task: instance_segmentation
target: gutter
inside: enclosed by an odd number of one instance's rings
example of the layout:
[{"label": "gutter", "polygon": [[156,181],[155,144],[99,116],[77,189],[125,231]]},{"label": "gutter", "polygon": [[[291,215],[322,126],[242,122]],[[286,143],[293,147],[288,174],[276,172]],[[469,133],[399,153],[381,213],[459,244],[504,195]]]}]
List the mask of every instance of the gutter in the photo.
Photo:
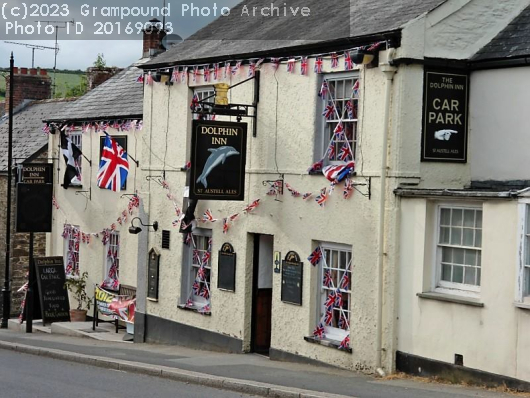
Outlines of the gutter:
[{"label": "gutter", "polygon": [[394,194],[400,197],[417,198],[438,198],[442,197],[463,198],[490,199],[514,199],[525,193],[530,192],[530,187],[521,190],[499,191],[483,191],[461,190],[439,189],[416,189],[398,188],[394,190]]},{"label": "gutter", "polygon": [[52,119],[42,119],[43,123],[53,123],[51,122],[62,123],[70,122],[74,123],[91,122],[95,120],[102,120],[106,121],[117,120],[140,119],[143,119],[143,114],[133,114],[135,115],[111,116],[94,116],[82,118]]}]

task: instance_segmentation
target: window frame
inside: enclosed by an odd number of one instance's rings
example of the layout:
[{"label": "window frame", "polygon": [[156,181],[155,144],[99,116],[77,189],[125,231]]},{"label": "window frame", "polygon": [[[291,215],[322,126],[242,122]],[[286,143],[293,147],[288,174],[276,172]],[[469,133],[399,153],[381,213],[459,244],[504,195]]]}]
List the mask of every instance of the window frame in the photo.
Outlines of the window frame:
[{"label": "window frame", "polygon": [[67,278],[75,278],[79,276],[80,251],[81,246],[79,241],[78,243],[77,258],[77,267],[73,266],[73,273],[70,274],[66,273],[67,263],[68,265],[68,259],[70,255],[70,241],[74,246],[74,254],[75,252],[75,240],[73,239],[74,229],[78,229],[80,232],[80,228],[78,225],[66,224],[69,225],[68,235],[67,238],[63,239],[64,243],[63,248],[63,260],[65,272]]},{"label": "window frame", "polygon": [[516,302],[521,304],[530,305],[530,288],[528,293],[525,288],[525,273],[528,268],[528,278],[530,278],[530,264],[526,264],[526,259],[530,254],[530,198],[529,198],[519,200],[518,240],[516,249],[518,254],[517,255],[516,289]]},{"label": "window frame", "polygon": [[[216,92],[215,87],[212,85],[204,85],[206,86],[201,86],[193,87],[192,98],[197,94],[199,101],[209,97],[213,94],[215,96],[208,99],[207,102],[215,102],[215,98]],[[192,116],[193,120],[199,120],[200,115],[198,114],[192,113]]]},{"label": "window frame", "polygon": [[[109,275],[110,268],[112,267],[112,260],[108,255],[109,249],[110,251],[111,246],[117,248],[117,262],[116,277],[119,284],[120,276],[120,256],[121,242],[120,231],[114,230],[109,232],[109,234],[107,242],[105,246],[104,258],[103,269],[103,276],[104,274],[102,285],[106,281]],[[113,243],[113,236],[117,241]],[[109,287],[102,286],[106,289]]]},{"label": "window frame", "polygon": [[[342,165],[348,161],[337,160],[340,149],[335,152],[336,160],[330,160],[327,156],[327,152],[331,137],[328,136],[326,127],[331,122],[337,123],[338,121],[335,119],[329,121],[322,115],[329,101],[324,99],[320,99],[316,102],[320,103],[317,109],[317,116],[321,122],[317,122],[318,134],[315,138],[316,143],[315,148],[315,160],[317,161],[324,158],[324,164],[333,165]],[[354,127],[351,145],[353,161],[357,159],[359,125],[360,123],[359,113],[360,107],[360,94],[351,98],[357,101],[357,119],[349,119],[345,118],[342,122],[353,123]],[[319,88],[324,80],[328,81],[335,81],[351,79],[356,80],[361,80],[360,70],[352,70],[352,71],[328,73],[321,76]],[[343,114],[348,114],[346,113],[343,108]]]},{"label": "window frame", "polygon": [[[68,133],[68,137],[72,143],[76,145],[81,152],[83,152],[82,146],[83,142],[83,135],[82,130],[76,129]],[[79,176],[78,182],[74,179],[70,184],[71,186],[76,187],[82,187],[83,182],[82,167],[82,162],[83,156],[79,156],[75,163],[77,164],[75,166]]]},{"label": "window frame", "polygon": [[323,340],[335,342],[339,344],[343,341],[346,336],[350,335],[351,330],[352,296],[352,282],[353,260],[353,249],[351,245],[320,241],[318,243],[322,250],[323,254],[323,261],[320,261],[318,268],[318,280],[316,296],[316,324],[319,324],[324,314],[324,303],[328,296],[327,289],[324,288],[324,265],[326,262],[326,250],[345,252],[349,252],[350,262],[350,267],[349,272],[350,278],[349,287],[347,291],[348,296],[348,306],[346,310],[348,317],[348,329],[340,329],[332,326],[324,325],[325,332],[325,336]]},{"label": "window frame", "polygon": [[[441,220],[441,209],[455,209],[480,211],[482,215],[481,226],[481,234],[484,229],[483,220],[484,216],[483,209],[483,204],[479,202],[471,202],[467,203],[457,202],[438,202],[435,207],[435,226],[436,230],[434,236],[434,246],[433,255],[434,253],[433,291],[438,293],[460,295],[471,297],[479,297],[483,280],[482,258],[483,242],[482,238],[480,247],[460,246],[448,244],[440,244]],[[462,283],[451,282],[442,280],[442,247],[460,248],[467,250],[475,250],[480,253],[481,261],[480,268],[481,272],[480,285],[473,285]],[[477,229],[474,225],[473,229]]]},{"label": "window frame", "polygon": [[[209,303],[211,307],[212,289],[212,261],[213,251],[210,252],[210,257],[208,261],[208,265],[205,268],[209,271],[207,275],[207,283],[209,287],[209,299],[192,294],[192,286],[197,276],[198,264],[197,266],[193,263],[195,246],[192,241],[189,245],[183,244],[184,248],[183,252],[181,274],[181,291],[180,302],[181,306],[185,306],[189,297],[193,301],[193,305],[192,309],[199,310]],[[197,228],[192,232],[194,240],[198,238],[206,240],[206,247],[207,247],[209,239],[212,239],[212,231],[208,229]],[[204,252],[206,251],[203,249],[196,249]]]}]

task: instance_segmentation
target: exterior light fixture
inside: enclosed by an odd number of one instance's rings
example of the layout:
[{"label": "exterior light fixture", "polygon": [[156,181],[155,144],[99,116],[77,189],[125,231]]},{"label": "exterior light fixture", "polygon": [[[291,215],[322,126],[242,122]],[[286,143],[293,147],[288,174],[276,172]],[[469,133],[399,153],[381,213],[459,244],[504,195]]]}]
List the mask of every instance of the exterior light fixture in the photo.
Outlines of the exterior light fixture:
[{"label": "exterior light fixture", "polygon": [[374,60],[375,56],[375,54],[366,50],[361,49],[357,49],[357,50],[351,52],[351,58],[353,63],[358,64],[368,65],[369,64]]},{"label": "exterior light fixture", "polygon": [[158,222],[154,221],[152,225],[143,224],[143,223],[139,217],[136,217],[131,220],[131,225],[128,230],[130,234],[137,234],[141,232],[142,230],[143,229],[138,226],[134,226],[134,222],[135,220],[139,220],[140,224],[145,227],[152,227],[154,231],[158,231]]}]

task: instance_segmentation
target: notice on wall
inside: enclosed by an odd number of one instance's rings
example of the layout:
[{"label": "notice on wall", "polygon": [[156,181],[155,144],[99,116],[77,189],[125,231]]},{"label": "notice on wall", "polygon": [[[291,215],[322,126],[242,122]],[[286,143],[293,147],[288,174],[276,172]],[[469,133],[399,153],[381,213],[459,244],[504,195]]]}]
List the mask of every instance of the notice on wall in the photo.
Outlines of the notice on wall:
[{"label": "notice on wall", "polygon": [[69,312],[70,308],[67,289],[65,287],[65,273],[63,261],[63,257],[43,257],[34,259],[42,317],[44,323],[70,321]]},{"label": "notice on wall", "polygon": [[298,254],[293,251],[289,251],[282,263],[281,298],[282,302],[298,305],[302,305],[303,272],[303,265]]},{"label": "notice on wall", "polygon": [[469,79],[467,74],[426,70],[425,72],[424,89],[422,149],[422,161],[456,162],[467,163],[468,117]]},{"label": "notice on wall", "polygon": [[224,122],[203,120],[194,120],[192,128],[191,175],[189,197],[193,199],[219,200],[244,201],[244,187],[245,177],[247,124],[243,123]]},{"label": "notice on wall", "polygon": [[218,256],[218,288],[222,290],[235,292],[236,261],[236,254],[233,247],[230,243],[224,243],[221,247]]}]

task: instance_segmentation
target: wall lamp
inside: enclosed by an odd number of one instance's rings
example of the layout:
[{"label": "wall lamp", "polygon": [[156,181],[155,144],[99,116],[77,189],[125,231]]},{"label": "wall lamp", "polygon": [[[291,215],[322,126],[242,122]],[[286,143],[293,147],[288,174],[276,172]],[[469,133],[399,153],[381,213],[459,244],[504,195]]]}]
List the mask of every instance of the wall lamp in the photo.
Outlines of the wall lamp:
[{"label": "wall lamp", "polygon": [[134,227],[134,222],[135,220],[139,220],[140,224],[145,227],[153,227],[154,231],[158,231],[158,222],[154,221],[152,225],[143,224],[143,223],[139,217],[136,217],[131,220],[131,225],[128,230],[130,234],[137,234],[141,232],[142,230],[143,229],[138,226]]},{"label": "wall lamp", "polygon": [[352,61],[356,64],[360,64],[367,65],[371,64],[375,57],[375,56],[374,52],[370,52],[366,50],[362,49],[358,49],[351,52],[351,57]]}]

